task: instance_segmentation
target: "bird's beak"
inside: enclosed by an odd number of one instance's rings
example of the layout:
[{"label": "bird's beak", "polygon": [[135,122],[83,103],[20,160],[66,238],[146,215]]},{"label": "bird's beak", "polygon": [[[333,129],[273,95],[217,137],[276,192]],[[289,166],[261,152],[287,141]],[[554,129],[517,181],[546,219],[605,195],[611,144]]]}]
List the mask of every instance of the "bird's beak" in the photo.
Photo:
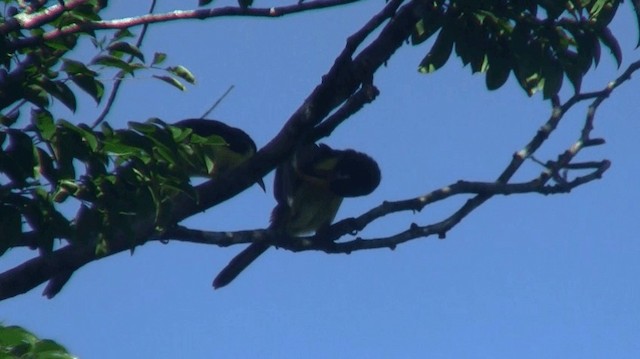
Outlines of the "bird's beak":
[{"label": "bird's beak", "polygon": [[262,190],[266,193],[266,187],[262,178],[260,178],[256,183],[260,186]]}]

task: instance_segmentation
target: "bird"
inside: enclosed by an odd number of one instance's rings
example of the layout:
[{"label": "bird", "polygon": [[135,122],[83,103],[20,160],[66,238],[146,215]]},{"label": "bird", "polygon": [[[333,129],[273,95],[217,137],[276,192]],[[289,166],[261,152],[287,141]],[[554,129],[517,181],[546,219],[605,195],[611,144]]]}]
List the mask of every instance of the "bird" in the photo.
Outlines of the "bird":
[{"label": "bird", "polygon": [[[210,177],[214,177],[219,174],[234,168],[255,154],[257,150],[256,144],[247,133],[240,129],[228,125],[220,121],[209,119],[184,119],[171,125],[182,130],[187,129],[191,130],[191,134],[204,138],[212,136],[219,136],[226,144],[216,143],[212,145],[199,141],[195,141],[192,137],[188,136],[191,156],[187,159],[192,163],[187,164],[187,171],[191,176]],[[257,182],[260,187],[265,190],[264,182],[261,178]]]},{"label": "bird", "polygon": [[[331,224],[344,198],[369,195],[377,188],[381,180],[379,165],[370,156],[352,149],[342,150],[333,149],[325,144],[310,144],[299,150],[288,160],[277,168],[274,181],[274,196],[277,203],[272,212],[269,229],[288,236],[300,236],[321,230]],[[226,286],[257,258],[269,248],[270,244],[267,240],[254,242],[230,261],[228,265],[217,275],[213,282],[214,289]]]}]

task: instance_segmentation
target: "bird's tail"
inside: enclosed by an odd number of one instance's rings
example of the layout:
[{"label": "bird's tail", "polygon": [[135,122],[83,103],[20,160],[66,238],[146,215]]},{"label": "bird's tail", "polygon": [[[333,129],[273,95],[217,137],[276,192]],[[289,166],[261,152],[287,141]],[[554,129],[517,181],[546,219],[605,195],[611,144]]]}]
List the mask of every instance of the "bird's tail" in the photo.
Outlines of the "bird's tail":
[{"label": "bird's tail", "polygon": [[227,265],[216,277],[213,282],[214,290],[228,285],[232,281],[246,268],[256,259],[268,249],[270,245],[267,241],[258,241],[253,243],[233,258]]}]

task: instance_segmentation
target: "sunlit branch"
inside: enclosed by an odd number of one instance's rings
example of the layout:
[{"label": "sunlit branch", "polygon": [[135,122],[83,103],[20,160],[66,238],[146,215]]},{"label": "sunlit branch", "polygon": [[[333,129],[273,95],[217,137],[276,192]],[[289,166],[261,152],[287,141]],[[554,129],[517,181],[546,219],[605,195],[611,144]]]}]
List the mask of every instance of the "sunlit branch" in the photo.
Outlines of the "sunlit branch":
[{"label": "sunlit branch", "polygon": [[[178,10],[166,13],[156,14],[149,14],[133,17],[112,20],[90,21],[73,24],[46,32],[42,36],[23,38],[7,43],[7,49],[18,49],[33,46],[67,35],[95,30],[118,29],[125,29],[141,25],[173,21],[194,19],[199,20],[218,17],[227,17],[234,16],[275,18],[307,11],[339,6],[362,0],[317,0],[298,4],[267,8],[250,8],[234,7],[206,8],[194,10]],[[30,27],[32,23],[42,24],[47,22],[48,17],[40,18],[36,16],[37,21],[28,17],[19,21],[24,29]],[[87,2],[79,0],[78,3]]]}]

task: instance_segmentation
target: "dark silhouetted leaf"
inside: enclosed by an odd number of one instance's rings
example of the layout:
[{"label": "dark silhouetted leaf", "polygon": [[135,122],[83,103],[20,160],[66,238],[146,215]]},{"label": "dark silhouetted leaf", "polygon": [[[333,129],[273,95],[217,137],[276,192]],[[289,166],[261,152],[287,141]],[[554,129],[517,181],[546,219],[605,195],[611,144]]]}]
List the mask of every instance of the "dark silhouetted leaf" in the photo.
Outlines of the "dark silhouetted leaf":
[{"label": "dark silhouetted leaf", "polygon": [[622,51],[618,42],[616,38],[608,28],[603,28],[599,34],[599,38],[606,47],[609,48],[616,61],[618,67],[620,67],[622,60]]},{"label": "dark silhouetted leaf", "polygon": [[117,42],[110,44],[107,48],[111,53],[116,52],[120,52],[128,54],[139,59],[144,62],[144,56],[140,49],[135,46],[130,44],[126,42]]},{"label": "dark silhouetted leaf", "polygon": [[42,89],[43,87],[46,92],[60,101],[68,108],[75,113],[77,104],[75,96],[66,84],[60,81],[55,81],[45,80],[41,82]]},{"label": "dark silhouetted leaf", "polygon": [[[632,0],[631,2],[633,6],[635,15],[636,17],[636,23],[639,28],[640,28],[640,0]],[[638,43],[637,41],[636,48],[639,47],[640,47],[640,35],[639,33]]]},{"label": "dark silhouetted leaf", "polygon": [[450,56],[453,46],[454,36],[453,29],[449,26],[444,26],[441,30],[433,46],[430,51],[421,62],[419,66],[419,71],[422,73],[432,73],[444,65]]},{"label": "dark silhouetted leaf", "polygon": [[94,76],[80,75],[75,75],[71,77],[72,82],[92,97],[96,103],[100,102],[104,93],[104,85],[98,80]]},{"label": "dark silhouetted leaf", "polygon": [[87,68],[85,64],[74,60],[67,59],[63,59],[63,64],[61,70],[65,72],[70,76],[77,75],[84,75],[93,77],[97,76],[97,73]]},{"label": "dark silhouetted leaf", "polygon": [[128,73],[132,73],[135,68],[130,64],[123,60],[111,55],[102,55],[93,59],[91,63],[93,64],[97,64],[108,67],[118,68]]}]

